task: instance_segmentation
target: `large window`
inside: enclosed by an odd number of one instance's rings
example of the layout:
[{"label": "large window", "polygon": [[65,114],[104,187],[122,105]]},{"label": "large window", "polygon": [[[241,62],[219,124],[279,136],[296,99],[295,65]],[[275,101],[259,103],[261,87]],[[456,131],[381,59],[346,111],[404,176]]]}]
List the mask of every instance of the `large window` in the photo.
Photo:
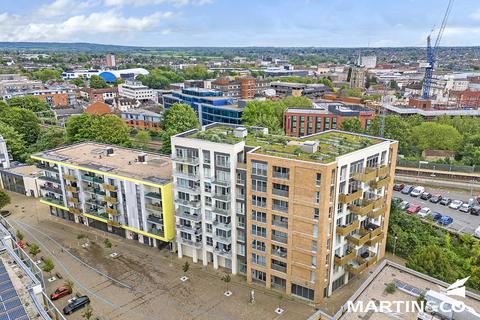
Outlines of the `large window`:
[{"label": "large window", "polygon": [[257,240],[252,240],[251,246],[252,248],[253,249],[264,252],[266,251],[266,246],[265,242]]},{"label": "large window", "polygon": [[274,166],[273,168],[273,172],[272,174],[274,178],[289,179],[289,168],[280,167]]},{"label": "large window", "polygon": [[252,210],[252,215],[251,213],[252,220],[254,220],[262,223],[266,223],[266,214],[265,212],[261,212],[254,210]]},{"label": "large window", "polygon": [[292,282],[291,291],[292,295],[294,295],[314,301],[314,290],[309,288],[304,287],[300,285],[294,284]]},{"label": "large window", "polygon": [[252,205],[259,207],[264,207],[264,209],[267,205],[267,199],[265,197],[261,197],[254,195],[252,195]]},{"label": "large window", "polygon": [[266,260],[265,256],[259,255],[255,253],[252,253],[251,256],[251,262],[258,265],[265,266],[266,266]]},{"label": "large window", "polygon": [[266,273],[258,270],[252,269],[252,279],[255,281],[266,282]]},{"label": "large window", "polygon": [[251,164],[251,172],[253,175],[262,176],[267,176],[267,169],[268,165],[267,164],[262,162],[252,161]]},{"label": "large window", "polygon": [[288,203],[287,201],[283,201],[278,199],[273,199],[272,204],[272,209],[278,211],[284,212],[288,212]]},{"label": "large window", "polygon": [[266,234],[267,234],[266,228],[262,227],[252,224],[251,227],[251,234],[254,235],[261,237],[266,238]]},{"label": "large window", "polygon": [[252,179],[252,189],[253,191],[262,192],[266,192],[267,190],[267,182],[262,180],[260,180]]}]

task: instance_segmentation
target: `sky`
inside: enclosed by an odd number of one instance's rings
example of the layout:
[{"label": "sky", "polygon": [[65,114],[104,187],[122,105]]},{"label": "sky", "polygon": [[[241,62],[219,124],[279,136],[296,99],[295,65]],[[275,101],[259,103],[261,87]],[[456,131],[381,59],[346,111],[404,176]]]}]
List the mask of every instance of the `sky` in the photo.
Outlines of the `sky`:
[{"label": "sky", "polygon": [[[378,47],[425,46],[426,38],[433,28],[440,25],[448,0],[0,0],[0,41],[63,42],[82,42],[123,45],[165,47],[174,46],[266,46],[289,47]],[[480,0],[455,0],[441,46],[480,46]]]}]

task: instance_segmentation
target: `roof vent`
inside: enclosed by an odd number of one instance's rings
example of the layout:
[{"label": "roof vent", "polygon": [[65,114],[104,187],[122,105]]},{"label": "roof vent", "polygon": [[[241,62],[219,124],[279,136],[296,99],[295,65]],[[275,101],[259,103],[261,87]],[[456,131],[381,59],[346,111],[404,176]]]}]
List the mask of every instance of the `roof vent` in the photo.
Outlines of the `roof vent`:
[{"label": "roof vent", "polygon": [[247,128],[243,127],[238,127],[234,129],[234,136],[237,138],[244,138],[246,137],[248,133]]},{"label": "roof vent", "polygon": [[318,150],[319,142],[317,141],[305,141],[303,144],[302,148],[304,152],[313,153],[317,152]]},{"label": "roof vent", "polygon": [[140,154],[138,156],[138,162],[142,163],[146,163],[147,157],[148,156],[144,153]]},{"label": "roof vent", "polygon": [[107,147],[106,150],[106,155],[108,156],[112,156],[114,154],[114,150],[113,147]]}]

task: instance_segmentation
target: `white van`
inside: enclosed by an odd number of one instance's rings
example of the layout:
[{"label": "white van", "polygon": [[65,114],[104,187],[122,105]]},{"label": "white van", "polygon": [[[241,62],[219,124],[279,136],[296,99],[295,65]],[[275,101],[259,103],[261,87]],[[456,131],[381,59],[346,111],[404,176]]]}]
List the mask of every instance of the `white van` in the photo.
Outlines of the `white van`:
[{"label": "white van", "polygon": [[478,227],[477,227],[474,233],[474,235],[476,238],[480,238],[480,226]]},{"label": "white van", "polygon": [[425,192],[425,188],[421,186],[416,186],[418,187],[414,188],[410,194],[410,196],[414,197],[418,197],[423,193]]}]

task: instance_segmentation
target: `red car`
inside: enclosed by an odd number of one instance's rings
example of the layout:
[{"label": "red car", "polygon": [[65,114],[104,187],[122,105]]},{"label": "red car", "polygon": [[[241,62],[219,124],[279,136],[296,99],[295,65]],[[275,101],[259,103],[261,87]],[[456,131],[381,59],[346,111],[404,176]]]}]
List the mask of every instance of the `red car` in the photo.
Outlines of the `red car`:
[{"label": "red car", "polygon": [[407,213],[409,214],[413,214],[418,213],[421,209],[421,205],[417,204],[413,204],[407,209]]},{"label": "red car", "polygon": [[393,189],[395,191],[400,191],[406,186],[403,184],[394,184]]},{"label": "red car", "polygon": [[55,292],[50,295],[51,300],[56,300],[70,294],[71,292],[70,288],[66,287],[60,287],[56,289]]}]

